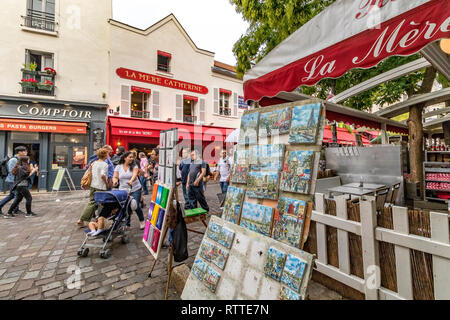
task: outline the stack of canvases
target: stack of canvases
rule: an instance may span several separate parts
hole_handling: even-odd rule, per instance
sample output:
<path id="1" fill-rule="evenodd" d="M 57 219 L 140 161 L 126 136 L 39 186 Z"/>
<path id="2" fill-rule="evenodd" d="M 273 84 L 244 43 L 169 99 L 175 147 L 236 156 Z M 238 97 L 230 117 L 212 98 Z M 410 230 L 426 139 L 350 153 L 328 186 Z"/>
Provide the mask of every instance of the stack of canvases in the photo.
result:
<path id="1" fill-rule="evenodd" d="M 162 185 L 158 185 L 157 182 L 153 187 L 153 191 L 150 205 L 149 206 L 149 211 L 147 217 L 146 224 L 143 236 L 143 240 L 147 247 L 153 254 L 157 254 L 159 247 L 159 243 L 161 236 L 161 232 L 164 226 L 165 214 L 167 209 L 168 201 L 170 190 Z"/>
<path id="2" fill-rule="evenodd" d="M 307 210 L 311 208 L 313 172 L 320 147 L 319 128 L 322 124 L 324 111 L 320 102 L 303 105 L 287 105 L 271 108 L 264 112 L 258 111 L 246 114 L 242 118 L 238 149 L 235 153 L 231 179 L 232 183 L 228 190 L 223 212 L 222 219 L 233 223 L 296 248 L 302 248 L 304 241 L 304 227 Z M 283 284 L 280 295 L 280 299 L 300 299 L 299 290 L 305 267 L 305 261 L 271 247 L 267 253 L 265 271 L 266 275 Z"/>

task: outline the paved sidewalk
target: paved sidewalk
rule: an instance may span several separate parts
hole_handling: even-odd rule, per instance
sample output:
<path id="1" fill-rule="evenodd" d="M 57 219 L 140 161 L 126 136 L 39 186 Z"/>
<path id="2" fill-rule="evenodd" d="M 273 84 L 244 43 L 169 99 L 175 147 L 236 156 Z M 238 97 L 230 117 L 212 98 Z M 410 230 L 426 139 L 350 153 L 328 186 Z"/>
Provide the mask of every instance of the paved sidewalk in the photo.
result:
<path id="1" fill-rule="evenodd" d="M 112 256 L 106 260 L 99 258 L 98 249 L 90 249 L 89 257 L 81 258 L 76 255 L 84 237 L 84 231 L 75 225 L 86 203 L 83 193 L 79 191 L 78 198 L 70 198 L 75 195 L 58 196 L 59 201 L 50 195 L 39 195 L 33 203 L 33 211 L 39 215 L 35 218 L 26 218 L 21 215 L 13 219 L 0 219 L 0 299 L 73 299 L 84 300 L 91 299 L 106 300 L 115 299 L 138 300 L 159 300 L 164 298 L 167 275 L 167 262 L 168 250 L 164 248 L 152 274 L 152 278 L 147 277 L 154 260 L 142 242 L 142 233 L 139 229 L 137 216 L 133 214 L 130 235 L 130 243 L 123 246 L 117 238 L 112 245 Z M 342 299 L 339 295 L 311 282 L 310 291 L 312 299 Z M 219 203 L 216 195 L 219 191 L 219 184 L 209 183 L 206 196 L 212 213 L 217 215 Z M 195 233 L 189 233 L 189 258 L 185 263 L 191 267 L 203 236 Z M 179 299 L 181 293 L 176 292 L 172 284 L 169 291 L 169 299 Z M 201 231 L 205 229 L 201 222 L 188 226 Z M 72 287 L 76 279 L 80 281 L 79 287 Z M 145 197 L 147 205 L 150 197 Z"/>

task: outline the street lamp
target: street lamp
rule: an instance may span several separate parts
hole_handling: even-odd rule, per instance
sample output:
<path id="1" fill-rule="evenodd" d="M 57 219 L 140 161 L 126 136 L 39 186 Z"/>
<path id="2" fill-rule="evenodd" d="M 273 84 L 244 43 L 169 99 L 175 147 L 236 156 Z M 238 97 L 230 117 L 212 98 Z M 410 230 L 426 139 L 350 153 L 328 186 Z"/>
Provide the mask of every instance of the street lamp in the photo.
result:
<path id="1" fill-rule="evenodd" d="M 440 44 L 440 46 L 442 50 L 443 51 L 447 54 L 450 54 L 450 38 L 445 38 L 447 39 L 441 39 Z"/>

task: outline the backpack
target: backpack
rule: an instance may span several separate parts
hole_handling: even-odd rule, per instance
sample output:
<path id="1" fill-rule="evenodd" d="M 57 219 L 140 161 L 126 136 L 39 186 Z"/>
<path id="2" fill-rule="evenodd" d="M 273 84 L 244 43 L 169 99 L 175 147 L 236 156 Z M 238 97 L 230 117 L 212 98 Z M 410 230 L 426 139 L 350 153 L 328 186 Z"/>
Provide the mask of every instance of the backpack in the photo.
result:
<path id="1" fill-rule="evenodd" d="M 188 240 L 187 228 L 186 223 L 184 219 L 180 203 L 177 201 L 176 205 L 177 217 L 177 222 L 175 227 L 172 232 L 172 239 L 174 262 L 181 262 L 185 260 L 189 257 L 188 254 L 188 248 L 187 244 Z"/>
<path id="2" fill-rule="evenodd" d="M 5 179 L 8 175 L 8 169 L 7 164 L 11 158 L 7 156 L 1 160 L 0 161 L 0 178 Z"/>

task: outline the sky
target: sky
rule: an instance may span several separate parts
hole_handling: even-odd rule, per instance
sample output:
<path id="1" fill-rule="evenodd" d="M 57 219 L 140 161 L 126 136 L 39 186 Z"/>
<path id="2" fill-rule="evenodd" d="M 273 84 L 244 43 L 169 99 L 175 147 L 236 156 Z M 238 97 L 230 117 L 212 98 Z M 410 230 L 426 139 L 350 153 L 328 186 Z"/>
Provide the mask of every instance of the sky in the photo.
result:
<path id="1" fill-rule="evenodd" d="M 197 46 L 201 49 L 214 52 L 216 60 L 232 65 L 236 65 L 236 60 L 233 54 L 232 49 L 234 44 L 246 31 L 248 27 L 248 23 L 243 21 L 241 15 L 236 12 L 234 6 L 230 4 L 229 0 L 161 0 L 157 1 L 153 0 L 113 0 L 113 18 L 124 23 L 143 29 L 145 29 L 170 14 L 173 13 Z"/>

